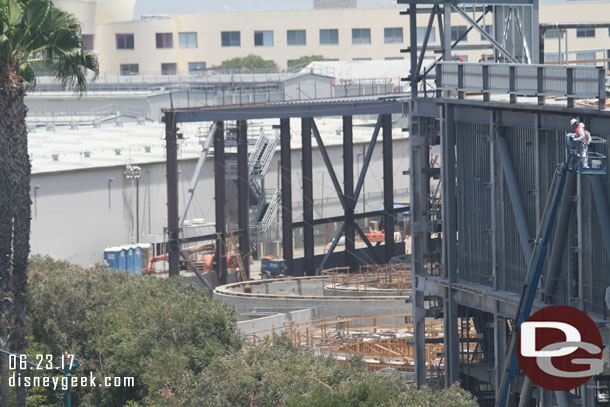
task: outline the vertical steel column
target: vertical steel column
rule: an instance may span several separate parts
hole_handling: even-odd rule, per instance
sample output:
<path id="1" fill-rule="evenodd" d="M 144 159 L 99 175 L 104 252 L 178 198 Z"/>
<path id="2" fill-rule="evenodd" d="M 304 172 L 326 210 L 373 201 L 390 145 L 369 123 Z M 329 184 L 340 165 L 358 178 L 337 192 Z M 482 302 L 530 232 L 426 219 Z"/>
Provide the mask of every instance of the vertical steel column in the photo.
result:
<path id="1" fill-rule="evenodd" d="M 353 139 L 352 116 L 343 116 L 343 154 L 344 186 L 343 191 L 345 198 L 346 207 L 345 214 L 345 257 L 346 265 L 350 267 L 350 271 L 354 271 L 356 267 L 356 263 L 354 255 L 355 251 L 355 241 L 354 210 L 355 206 L 354 199 L 354 184 L 353 161 Z"/>
<path id="2" fill-rule="evenodd" d="M 410 70 L 411 74 L 411 96 L 413 99 L 416 98 L 418 93 L 417 88 L 418 79 L 417 76 L 417 62 L 418 64 L 417 55 L 417 20 L 416 3 L 412 2 L 409 6 L 409 18 L 410 40 L 410 58 L 411 66 Z"/>
<path id="3" fill-rule="evenodd" d="M 443 61 L 451 61 L 452 59 L 451 53 L 452 48 L 451 29 L 451 8 L 449 4 L 445 3 L 443 6 L 444 18 L 444 22 L 443 33 L 444 37 L 443 46 L 444 47 L 443 52 Z"/>
<path id="4" fill-rule="evenodd" d="M 450 284 L 445 293 L 444 312 L 445 338 L 446 382 L 447 387 L 459 380 L 460 369 L 459 358 L 459 339 L 457 325 L 457 305 L 451 285 L 457 281 L 457 211 L 456 206 L 455 141 L 454 107 L 448 104 L 444 106 L 445 113 L 441 140 L 442 202 L 443 260 L 443 270 L 444 276 Z"/>
<path id="5" fill-rule="evenodd" d="M 385 261 L 389 262 L 394 255 L 394 216 L 393 209 L 394 205 L 393 196 L 393 164 L 392 141 L 392 128 L 391 115 L 387 114 L 382 116 L 382 124 L 383 132 L 382 137 L 383 153 L 383 175 L 384 197 L 384 218 L 385 240 Z"/>
<path id="6" fill-rule="evenodd" d="M 239 236 L 239 251 L 245 269 L 244 274 L 248 280 L 250 277 L 249 220 L 249 193 L 248 189 L 249 183 L 248 158 L 247 121 L 242 120 L 237 122 L 238 132 L 237 148 L 238 194 L 238 220 L 239 228 L 242 233 Z"/>
<path id="7" fill-rule="evenodd" d="M 293 243 L 292 220 L 292 194 L 291 171 L 290 127 L 290 118 L 280 119 L 281 167 L 281 191 L 282 213 L 282 249 L 288 275 L 293 275 L 293 270 L 292 266 L 293 260 Z"/>
<path id="8" fill-rule="evenodd" d="M 167 112 L 164 117 L 166 134 L 166 152 L 167 190 L 168 222 L 167 232 L 168 234 L 169 276 L 175 276 L 179 275 L 179 259 L 180 255 L 179 242 L 179 226 L 178 203 L 178 171 L 177 148 L 177 133 L 175 115 L 173 112 Z"/>
<path id="9" fill-rule="evenodd" d="M 301 126 L 302 144 L 302 168 L 303 202 L 304 238 L 304 275 L 311 275 L 315 273 L 314 256 L 314 235 L 313 222 L 314 218 L 313 207 L 313 186 L 312 149 L 311 124 L 312 118 L 302 118 Z"/>
<path id="10" fill-rule="evenodd" d="M 429 166 L 429 149 L 425 137 L 421 132 L 420 119 L 413 114 L 415 101 L 411 101 L 409 121 L 410 146 L 411 150 L 411 164 L 410 168 L 412 237 L 411 241 L 413 282 L 412 287 L 412 299 L 414 334 L 414 368 L 416 385 L 420 387 L 426 384 L 425 320 L 424 292 L 418 286 L 417 275 L 426 275 L 425 262 L 425 254 L 427 250 L 428 235 L 426 230 L 429 193 L 429 182 L 423 170 Z"/>
<path id="11" fill-rule="evenodd" d="M 224 123 L 220 121 L 216 123 L 216 130 L 214 136 L 214 165 L 215 187 L 215 218 L 216 240 L 216 256 L 215 254 L 217 280 L 219 285 L 227 284 L 226 239 L 226 217 L 225 210 L 226 204 L 225 181 L 225 163 L 224 140 Z"/>
<path id="12" fill-rule="evenodd" d="M 506 320 L 505 318 L 496 313 L 494 316 L 494 353 L 495 367 L 494 372 L 496 395 L 496 399 L 499 397 L 503 371 L 504 371 L 506 357 L 507 343 Z"/>

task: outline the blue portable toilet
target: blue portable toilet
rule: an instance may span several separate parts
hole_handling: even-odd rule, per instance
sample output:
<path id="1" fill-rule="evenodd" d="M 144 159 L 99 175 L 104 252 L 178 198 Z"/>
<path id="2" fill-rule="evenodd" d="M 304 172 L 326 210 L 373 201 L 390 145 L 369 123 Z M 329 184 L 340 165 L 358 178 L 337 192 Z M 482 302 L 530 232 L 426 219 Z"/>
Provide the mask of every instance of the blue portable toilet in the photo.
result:
<path id="1" fill-rule="evenodd" d="M 104 260 L 108 267 L 109 268 L 114 270 L 118 269 L 118 265 L 119 255 L 118 251 L 116 247 L 111 247 L 104 250 Z"/>
<path id="2" fill-rule="evenodd" d="M 142 248 L 137 246 L 134 250 L 133 259 L 133 273 L 140 276 L 142 275 Z"/>
<path id="3" fill-rule="evenodd" d="M 135 272 L 134 261 L 134 248 L 132 247 L 128 247 L 127 249 L 126 247 L 127 263 L 126 261 L 127 266 L 127 270 L 130 274 Z"/>
<path id="4" fill-rule="evenodd" d="M 118 258 L 119 256 L 118 266 L 117 270 L 126 271 L 127 271 L 127 251 L 125 247 L 120 247 L 118 251 Z"/>

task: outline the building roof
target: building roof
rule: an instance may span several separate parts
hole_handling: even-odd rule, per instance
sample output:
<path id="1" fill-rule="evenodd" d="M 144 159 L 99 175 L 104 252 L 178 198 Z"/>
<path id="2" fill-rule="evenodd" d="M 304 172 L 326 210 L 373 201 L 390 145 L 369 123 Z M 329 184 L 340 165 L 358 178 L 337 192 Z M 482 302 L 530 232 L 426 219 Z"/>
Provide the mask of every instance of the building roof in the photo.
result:
<path id="1" fill-rule="evenodd" d="M 300 72 L 326 72 L 326 75 L 334 77 L 337 81 L 353 81 L 382 78 L 399 79 L 408 76 L 410 68 L 410 60 L 377 60 L 373 61 L 322 61 L 312 62 Z"/>

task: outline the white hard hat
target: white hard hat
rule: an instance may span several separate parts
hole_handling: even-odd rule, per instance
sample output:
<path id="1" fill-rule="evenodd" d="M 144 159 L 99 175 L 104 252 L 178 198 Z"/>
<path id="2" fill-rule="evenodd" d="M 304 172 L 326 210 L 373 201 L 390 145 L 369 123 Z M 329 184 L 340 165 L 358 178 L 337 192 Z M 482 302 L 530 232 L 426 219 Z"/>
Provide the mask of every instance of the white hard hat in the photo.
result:
<path id="1" fill-rule="evenodd" d="M 579 122 L 576 118 L 572 118 L 574 119 L 571 119 L 570 124 L 572 126 L 574 126 L 578 124 Z"/>

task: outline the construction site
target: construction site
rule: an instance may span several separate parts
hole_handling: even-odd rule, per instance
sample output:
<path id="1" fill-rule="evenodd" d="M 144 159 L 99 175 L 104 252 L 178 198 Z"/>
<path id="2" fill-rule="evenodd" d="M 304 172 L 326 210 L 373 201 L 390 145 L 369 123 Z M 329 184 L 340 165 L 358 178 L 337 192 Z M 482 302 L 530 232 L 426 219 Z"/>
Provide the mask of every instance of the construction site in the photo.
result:
<path id="1" fill-rule="evenodd" d="M 294 345 L 345 363 L 358 356 L 370 370 L 395 370 L 415 386 L 448 387 L 457 382 L 475 396 L 481 406 L 558 407 L 610 406 L 610 366 L 571 391 L 551 391 L 534 384 L 518 367 L 515 343 L 521 324 L 535 312 L 549 305 L 569 305 L 586 313 L 599 328 L 605 348 L 610 346 L 610 177 L 607 173 L 610 109 L 607 99 L 610 58 L 595 59 L 588 65 L 568 64 L 567 38 L 563 63 L 560 41 L 557 60 L 545 60 L 545 33 L 610 27 L 610 22 L 540 24 L 538 0 L 424 1 L 397 0 L 409 40 L 402 51 L 405 62 L 387 61 L 392 67 L 409 66 L 404 76 L 349 80 L 316 65 L 287 75 L 239 77 L 218 72 L 210 79 L 178 83 L 149 86 L 135 81 L 92 84 L 100 93 L 116 86 L 142 93 L 116 114 L 102 119 L 117 125 L 99 144 L 140 132 L 154 135 L 159 141 L 132 153 L 149 161 L 147 169 L 122 162 L 121 151 L 109 150 L 116 172 L 103 173 L 85 166 L 91 151 L 81 151 L 79 167 L 92 185 L 89 199 L 109 214 L 118 201 L 123 211 L 90 221 L 129 223 L 129 231 L 115 228 L 77 255 L 80 262 L 91 263 L 103 257 L 108 267 L 141 275 L 185 276 L 237 311 L 239 328 L 252 344 L 272 340 L 273 335 L 285 335 Z M 44 187 L 61 165 L 73 170 L 61 156 L 49 158 L 48 173 L 33 174 L 34 212 L 56 203 L 44 195 Z M 55 85 L 43 82 L 30 103 L 43 107 Z M 455 53 L 476 49 L 488 53 L 478 62 L 466 62 Z M 49 126 L 49 112 L 29 117 L 30 130 Z M 584 152 L 575 137 L 580 126 L 591 135 Z M 140 202 L 140 177 L 148 173 L 148 193 Z M 461 42 L 472 31 L 486 43 L 472 45 Z M 99 114 L 90 116 L 92 135 L 101 126 Z M 452 18 L 467 22 L 466 30 L 452 30 Z M 439 31 L 440 45 L 429 45 L 431 32 Z M 50 226 L 52 219 L 40 226 L 34 214 L 33 232 Z M 150 187 L 150 174 L 162 181 Z M 109 103 L 92 99 L 82 105 Z M 79 127 L 68 119 L 61 125 Z M 422 33 L 416 22 L 427 22 Z M 168 87 L 168 96 L 157 92 Z"/>

